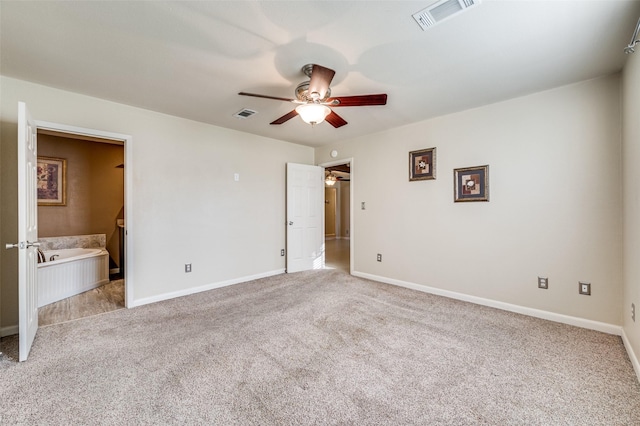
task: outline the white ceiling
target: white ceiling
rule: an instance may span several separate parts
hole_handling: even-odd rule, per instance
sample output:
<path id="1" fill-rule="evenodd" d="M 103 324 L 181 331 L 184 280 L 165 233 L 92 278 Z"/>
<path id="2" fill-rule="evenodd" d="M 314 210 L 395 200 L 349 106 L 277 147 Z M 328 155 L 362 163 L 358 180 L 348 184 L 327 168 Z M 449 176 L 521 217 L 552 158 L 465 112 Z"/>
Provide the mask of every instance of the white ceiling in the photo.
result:
<path id="1" fill-rule="evenodd" d="M 628 43 L 640 13 L 640 0 L 484 0 L 480 5 L 423 32 L 411 16 L 435 1 L 222 1 L 194 2 L 17 2 L 2 0 L 0 4 L 0 72 L 4 75 L 203 122 L 309 146 L 318 146 L 375 132 L 619 71 L 625 62 L 624 46 Z M 279 101 L 237 96 L 240 90 L 292 99 L 296 85 L 307 79 L 300 70 L 305 63 L 317 63 L 337 71 L 331 87 L 333 96 L 388 93 L 387 106 L 340 108 L 335 111 L 350 123 L 336 130 L 325 122 L 313 128 L 296 118 L 276 127 L 268 123 L 292 110 L 295 105 Z M 257 110 L 258 114 L 244 121 L 231 116 L 244 107 Z"/>

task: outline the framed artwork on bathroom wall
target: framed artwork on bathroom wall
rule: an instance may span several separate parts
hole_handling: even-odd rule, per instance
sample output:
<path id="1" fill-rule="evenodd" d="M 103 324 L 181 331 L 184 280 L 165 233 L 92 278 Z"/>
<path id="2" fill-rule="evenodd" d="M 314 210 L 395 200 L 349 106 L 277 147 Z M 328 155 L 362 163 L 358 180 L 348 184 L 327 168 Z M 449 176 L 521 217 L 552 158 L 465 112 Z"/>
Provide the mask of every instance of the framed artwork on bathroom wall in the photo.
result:
<path id="1" fill-rule="evenodd" d="M 428 180 L 436 179 L 436 147 L 413 151 L 409 152 L 409 181 Z"/>
<path id="2" fill-rule="evenodd" d="M 489 169 L 489 165 L 480 166 L 454 169 L 454 202 L 479 201 L 489 201 L 489 182 L 488 177 Z"/>
<path id="3" fill-rule="evenodd" d="M 49 157 L 38 156 L 37 161 L 37 197 L 39 206 L 66 206 L 66 159 Z"/>

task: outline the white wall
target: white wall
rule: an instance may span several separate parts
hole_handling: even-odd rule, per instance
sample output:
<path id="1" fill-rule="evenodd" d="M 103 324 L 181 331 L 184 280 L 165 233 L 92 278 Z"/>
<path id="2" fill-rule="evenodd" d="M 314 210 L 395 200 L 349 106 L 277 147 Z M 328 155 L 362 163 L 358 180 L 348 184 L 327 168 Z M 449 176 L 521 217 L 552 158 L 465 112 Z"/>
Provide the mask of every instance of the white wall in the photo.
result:
<path id="1" fill-rule="evenodd" d="M 133 136 L 132 160 L 126 165 L 134 172 L 133 206 L 128 206 L 133 218 L 134 264 L 130 266 L 134 285 L 134 303 L 167 294 L 173 294 L 204 286 L 282 270 L 285 266 L 285 258 L 280 256 L 280 250 L 285 247 L 285 163 L 290 162 L 312 164 L 314 152 L 311 148 L 248 134 L 8 78 L 2 77 L 0 81 L 2 124 L 2 242 L 12 238 L 16 226 L 15 152 L 17 101 L 25 101 L 36 120 L 51 122 Z M 17 323 L 16 254 L 2 258 L 2 326 L 6 327 Z M 184 263 L 193 263 L 193 273 L 184 274 Z M 234 182 L 234 173 L 240 173 L 240 182 Z"/>
<path id="2" fill-rule="evenodd" d="M 331 161 L 330 150 L 338 149 L 338 158 L 354 157 L 354 206 L 355 271 L 371 275 L 555 313 L 612 324 L 621 324 L 622 271 L 620 75 L 613 75 L 421 122 L 412 125 L 316 149 L 316 163 Z M 490 202 L 453 203 L 453 168 L 490 165 Z M 413 150 L 437 146 L 437 180 L 408 182 L 408 153 Z M 578 295 L 578 280 L 592 282 L 592 296 Z M 537 276 L 549 277 L 549 290 L 537 289 Z M 376 253 L 383 254 L 383 263 L 376 262 Z M 360 210 L 360 202 L 366 202 L 366 210 Z"/>
<path id="3" fill-rule="evenodd" d="M 625 335 L 636 357 L 640 355 L 640 219 L 640 188 L 637 184 L 640 180 L 640 169 L 637 165 L 640 161 L 640 51 L 628 56 L 623 72 L 623 158 L 624 218 L 624 256 L 623 265 L 624 299 L 622 306 L 623 322 Z M 636 319 L 634 323 L 631 318 L 631 303 L 636 305 Z M 640 377 L 640 372 L 636 363 L 636 372 Z"/>

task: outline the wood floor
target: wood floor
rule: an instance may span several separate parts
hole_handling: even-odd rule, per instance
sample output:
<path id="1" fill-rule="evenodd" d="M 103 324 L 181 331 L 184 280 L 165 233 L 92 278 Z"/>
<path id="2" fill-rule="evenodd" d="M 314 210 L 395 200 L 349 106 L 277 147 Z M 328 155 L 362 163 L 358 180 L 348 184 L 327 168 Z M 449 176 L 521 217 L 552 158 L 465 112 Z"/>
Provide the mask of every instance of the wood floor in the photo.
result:
<path id="1" fill-rule="evenodd" d="M 350 240 L 346 239 L 329 239 L 325 241 L 325 267 L 328 269 L 336 269 L 341 270 L 347 273 L 350 273 Z"/>
<path id="2" fill-rule="evenodd" d="M 86 317 L 116 310 L 124 308 L 124 279 L 116 280 L 97 288 L 56 302 L 39 308 L 38 313 L 38 318 L 39 326 L 49 325 Z"/>

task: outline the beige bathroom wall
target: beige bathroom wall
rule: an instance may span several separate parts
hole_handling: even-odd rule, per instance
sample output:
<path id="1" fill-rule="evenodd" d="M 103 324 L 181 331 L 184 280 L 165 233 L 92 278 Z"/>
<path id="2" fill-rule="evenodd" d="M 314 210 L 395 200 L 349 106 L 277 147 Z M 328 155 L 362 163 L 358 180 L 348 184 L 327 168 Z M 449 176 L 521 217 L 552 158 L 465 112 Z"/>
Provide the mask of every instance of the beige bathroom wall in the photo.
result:
<path id="1" fill-rule="evenodd" d="M 621 96 L 620 76 L 615 74 L 457 113 L 316 149 L 316 163 L 321 164 L 333 160 L 329 153 L 335 149 L 339 158 L 353 158 L 354 211 L 352 239 L 356 272 L 494 301 L 621 326 L 622 283 Z M 458 167 L 489 165 L 490 202 L 454 203 L 453 170 Z M 408 177 L 409 151 L 437 147 L 437 180 L 409 182 Z M 578 281 L 591 282 L 592 296 L 578 295 Z M 549 277 L 549 290 L 537 288 L 537 276 Z M 376 253 L 383 254 L 383 262 L 376 262 Z M 366 202 L 366 211 L 360 208 L 361 202 Z"/>
<path id="2" fill-rule="evenodd" d="M 100 234 L 106 234 L 107 248 L 114 263 L 119 266 L 119 231 L 115 220 L 124 218 L 124 169 L 116 166 L 124 164 L 124 147 L 120 145 L 95 142 L 43 134 L 38 134 L 38 155 L 66 159 L 67 201 L 65 206 L 38 206 L 38 233 L 42 237 Z"/>

